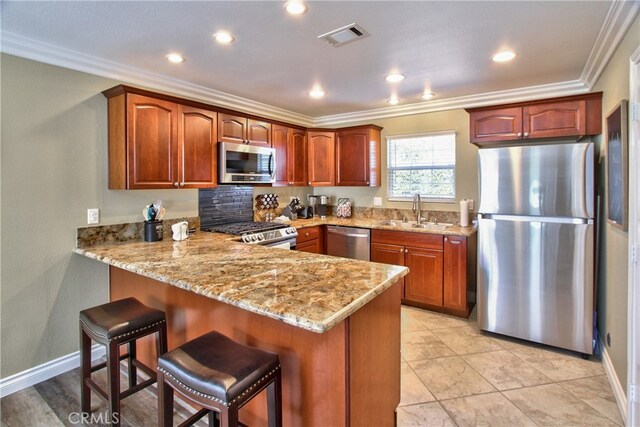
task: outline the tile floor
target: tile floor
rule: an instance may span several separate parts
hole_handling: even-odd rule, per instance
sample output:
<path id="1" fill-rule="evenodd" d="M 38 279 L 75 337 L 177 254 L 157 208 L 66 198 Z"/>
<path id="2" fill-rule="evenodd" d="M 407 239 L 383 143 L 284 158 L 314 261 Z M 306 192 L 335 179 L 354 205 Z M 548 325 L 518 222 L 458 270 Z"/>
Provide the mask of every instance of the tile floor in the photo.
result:
<path id="1" fill-rule="evenodd" d="M 402 393 L 398 416 L 398 426 L 405 426 L 613 426 L 624 425 L 601 362 L 594 357 L 585 361 L 578 354 L 479 331 L 474 316 L 467 320 L 403 306 L 402 314 Z"/>
<path id="2" fill-rule="evenodd" d="M 555 426 L 614 426 L 623 424 L 609 384 L 600 361 L 582 359 L 576 354 L 503 337 L 479 332 L 475 321 L 461 319 L 403 306 L 402 313 L 402 396 L 397 418 L 399 426 L 486 426 L 507 427 L 524 425 Z M 56 426 L 71 425 L 69 417 L 79 408 L 79 370 L 75 369 L 6 397 L 0 401 L 1 426 Z M 126 398 L 123 404 L 123 426 L 157 426 L 155 387 Z M 175 425 L 187 418 L 190 412 L 176 404 Z M 94 395 L 91 403 L 96 412 L 104 411 L 106 404 Z M 98 373 L 94 377 L 103 386 L 106 377 Z M 207 426 L 202 420 L 198 426 Z"/>

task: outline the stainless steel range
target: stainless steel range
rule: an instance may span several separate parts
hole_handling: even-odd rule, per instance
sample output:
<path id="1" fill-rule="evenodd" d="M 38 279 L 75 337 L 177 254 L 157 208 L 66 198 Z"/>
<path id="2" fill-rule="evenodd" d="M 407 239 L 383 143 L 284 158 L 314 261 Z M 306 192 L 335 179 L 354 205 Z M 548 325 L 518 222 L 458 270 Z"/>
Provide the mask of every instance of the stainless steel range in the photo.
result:
<path id="1" fill-rule="evenodd" d="M 295 249 L 296 241 L 298 234 L 295 228 L 287 225 L 265 222 L 245 221 L 247 222 L 240 222 L 230 223 L 206 227 L 202 227 L 202 231 L 216 232 L 233 235 L 240 236 L 240 241 L 245 243 L 273 247 L 288 249 Z"/>

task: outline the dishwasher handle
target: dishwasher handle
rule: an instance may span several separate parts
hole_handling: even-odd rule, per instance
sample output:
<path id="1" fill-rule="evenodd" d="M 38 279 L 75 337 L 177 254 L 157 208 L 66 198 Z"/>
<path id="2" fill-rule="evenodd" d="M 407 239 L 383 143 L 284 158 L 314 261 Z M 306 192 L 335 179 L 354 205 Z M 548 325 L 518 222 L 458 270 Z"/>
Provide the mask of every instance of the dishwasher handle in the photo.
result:
<path id="1" fill-rule="evenodd" d="M 352 229 L 344 229 L 333 227 L 328 227 L 327 231 L 328 233 L 344 235 L 344 236 L 358 238 L 369 238 L 369 234 L 368 232 L 358 233 L 354 233 L 353 234 Z"/>

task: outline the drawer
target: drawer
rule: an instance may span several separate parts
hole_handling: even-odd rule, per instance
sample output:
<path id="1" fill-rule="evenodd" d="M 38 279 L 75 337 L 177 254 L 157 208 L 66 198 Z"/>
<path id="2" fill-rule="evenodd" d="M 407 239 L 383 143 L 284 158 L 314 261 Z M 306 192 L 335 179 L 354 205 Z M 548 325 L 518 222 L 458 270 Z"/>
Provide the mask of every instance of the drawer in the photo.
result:
<path id="1" fill-rule="evenodd" d="M 298 232 L 297 243 L 302 243 L 311 240 L 320 238 L 320 232 L 321 234 L 320 226 L 301 228 L 297 230 Z"/>
<path id="2" fill-rule="evenodd" d="M 373 229 L 371 233 L 371 242 L 376 243 L 391 244 L 405 246 L 409 246 L 436 249 L 443 249 L 443 235 L 426 233 L 409 232 Z"/>

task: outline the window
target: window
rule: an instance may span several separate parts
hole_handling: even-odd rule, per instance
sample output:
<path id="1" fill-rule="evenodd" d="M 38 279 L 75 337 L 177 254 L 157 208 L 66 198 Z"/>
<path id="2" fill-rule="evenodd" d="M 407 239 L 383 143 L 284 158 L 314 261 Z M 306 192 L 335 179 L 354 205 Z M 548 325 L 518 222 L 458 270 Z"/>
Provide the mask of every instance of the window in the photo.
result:
<path id="1" fill-rule="evenodd" d="M 388 174 L 388 200 L 411 200 L 416 192 L 426 199 L 448 201 L 453 201 L 455 197 L 455 131 L 445 131 L 416 135 L 387 136 Z"/>

